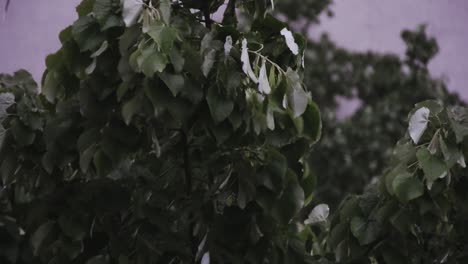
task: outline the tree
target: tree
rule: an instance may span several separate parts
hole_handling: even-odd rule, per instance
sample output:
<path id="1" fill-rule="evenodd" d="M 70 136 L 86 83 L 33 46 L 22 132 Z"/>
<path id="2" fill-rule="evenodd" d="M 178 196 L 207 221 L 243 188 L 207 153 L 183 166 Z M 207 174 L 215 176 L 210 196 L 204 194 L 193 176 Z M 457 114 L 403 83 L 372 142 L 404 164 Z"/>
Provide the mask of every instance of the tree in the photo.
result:
<path id="1" fill-rule="evenodd" d="M 323 137 L 313 148 L 310 158 L 312 173 L 316 179 L 313 204 L 327 203 L 332 209 L 336 209 L 341 200 L 349 194 L 362 193 L 366 185 L 381 174 L 388 164 L 394 144 L 400 139 L 407 129 L 405 118 L 417 102 L 435 98 L 447 105 L 464 105 L 463 101 L 455 94 L 448 91 L 443 81 L 432 77 L 426 67 L 439 50 L 436 40 L 426 34 L 425 26 L 421 26 L 414 30 L 404 30 L 401 35 L 407 46 L 405 57 L 401 58 L 395 55 L 369 52 L 353 52 L 340 48 L 324 34 L 320 40 L 309 39 L 305 55 L 306 66 L 304 76 L 304 82 L 313 92 L 313 97 L 322 111 Z M 328 0 L 294 1 L 289 0 L 279 2 L 277 12 L 287 18 L 288 22 L 306 35 L 311 23 L 319 23 L 319 14 L 325 12 L 332 14 L 329 7 L 333 2 Z M 337 96 L 359 102 L 358 110 L 344 121 L 337 117 Z"/>
<path id="2" fill-rule="evenodd" d="M 311 234 L 298 229 L 303 209 L 311 200 L 312 192 L 307 160 L 311 145 L 318 140 L 321 127 L 320 114 L 307 89 L 302 82 L 304 39 L 288 30 L 286 25 L 267 13 L 271 1 L 229 1 L 221 24 L 211 21 L 210 16 L 224 1 L 197 2 L 189 1 L 84 0 L 77 8 L 80 19 L 60 33 L 62 49 L 48 57 L 40 95 L 28 74 L 21 71 L 12 76 L 0 75 L 0 115 L 2 123 L 0 166 L 1 170 L 0 261 L 4 263 L 258 263 L 311 263 L 310 246 L 305 244 Z"/>
<path id="3" fill-rule="evenodd" d="M 468 259 L 466 220 L 468 216 L 466 206 L 467 202 L 466 187 L 468 183 L 466 176 L 467 171 L 465 159 L 468 148 L 468 109 L 461 107 L 445 107 L 436 101 L 425 101 L 420 103 L 411 111 L 408 132 L 398 143 L 394 150 L 389 165 L 378 182 L 369 187 L 361 196 L 353 195 L 344 200 L 336 214 L 327 222 L 321 222 L 322 226 L 331 226 L 330 232 L 324 228 L 315 230 L 323 239 L 315 242 L 317 255 L 326 256 L 320 263 L 396 263 L 466 263 Z"/>

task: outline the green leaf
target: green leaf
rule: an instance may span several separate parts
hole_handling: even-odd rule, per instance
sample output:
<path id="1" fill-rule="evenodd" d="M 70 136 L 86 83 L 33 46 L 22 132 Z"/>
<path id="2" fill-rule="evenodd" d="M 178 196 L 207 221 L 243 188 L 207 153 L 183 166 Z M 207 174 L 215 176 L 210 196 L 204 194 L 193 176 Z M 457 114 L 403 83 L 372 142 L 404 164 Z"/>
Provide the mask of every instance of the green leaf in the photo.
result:
<path id="1" fill-rule="evenodd" d="M 295 55 L 298 55 L 299 53 L 299 48 L 295 41 L 295 40 L 291 32 L 287 28 L 283 28 L 280 33 L 284 36 L 286 43 L 291 52 Z"/>
<path id="2" fill-rule="evenodd" d="M 173 49 L 174 43 L 177 37 L 177 32 L 174 28 L 160 24 L 156 24 L 152 25 L 147 33 L 157 44 L 160 48 L 165 54 L 170 54 L 172 49 Z"/>
<path id="3" fill-rule="evenodd" d="M 241 56 L 242 68 L 244 72 L 254 83 L 258 83 L 258 79 L 254 72 L 253 71 L 250 63 L 250 59 L 247 44 L 248 44 L 246 39 L 243 39 L 242 42 L 242 51 Z"/>
<path id="4" fill-rule="evenodd" d="M 300 211 L 304 204 L 304 199 L 305 199 L 303 190 L 296 180 L 294 175 L 289 171 L 289 179 L 284 190 L 282 195 L 276 205 L 274 215 L 284 224 L 289 223 L 294 216 Z"/>
<path id="5" fill-rule="evenodd" d="M 56 78 L 56 76 L 55 72 L 51 71 L 52 72 L 48 72 L 45 78 L 44 84 L 42 88 L 42 92 L 47 100 L 52 103 L 54 102 L 57 96 L 59 88 L 59 82 Z"/>
<path id="6" fill-rule="evenodd" d="M 184 89 L 185 80 L 183 76 L 179 74 L 173 74 L 165 73 L 166 72 L 159 74 L 159 75 L 161 79 L 167 86 L 170 90 L 174 97 L 176 97 L 179 92 L 183 89 Z"/>
<path id="7" fill-rule="evenodd" d="M 215 86 L 210 86 L 206 98 L 210 111 L 214 121 L 216 122 L 220 122 L 224 120 L 230 115 L 234 108 L 234 103 L 220 94 Z"/>
<path id="8" fill-rule="evenodd" d="M 419 149 L 416 154 L 419 164 L 422 169 L 425 175 L 426 183 L 430 190 L 433 182 L 440 178 L 444 178 L 447 174 L 447 168 L 444 162 L 440 159 L 435 156 L 430 154 L 428 150 L 424 148 Z"/>
<path id="9" fill-rule="evenodd" d="M 271 89 L 268 78 L 266 68 L 266 62 L 264 58 L 262 61 L 262 65 L 260 69 L 259 78 L 258 76 L 259 84 L 258 88 L 260 92 L 265 94 L 269 94 L 271 93 Z"/>
<path id="10" fill-rule="evenodd" d="M 422 182 L 415 176 L 411 175 L 412 174 L 405 172 L 407 173 L 402 173 L 397 175 L 394 179 L 392 185 L 393 190 L 396 196 L 399 200 L 403 202 L 407 202 L 414 199 L 419 197 L 424 194 L 424 186 Z"/>
<path id="11" fill-rule="evenodd" d="M 442 111 L 444 108 L 442 104 L 438 101 L 434 100 L 428 100 L 415 104 L 416 108 L 420 108 L 424 107 L 429 109 L 431 114 L 433 115 L 437 115 L 442 112 Z"/>
<path id="12" fill-rule="evenodd" d="M 429 109 L 425 107 L 421 107 L 413 113 L 413 114 L 410 118 L 408 131 L 410 135 L 410 136 L 415 144 L 419 144 L 418 143 L 421 137 L 427 128 L 427 125 L 429 121 L 429 117 L 430 111 Z"/>
<path id="13" fill-rule="evenodd" d="M 143 9 L 143 1 L 139 0 L 121 0 L 123 7 L 122 15 L 123 19 L 126 26 L 128 27 L 132 26 L 136 22 L 140 15 Z"/>
<path id="14" fill-rule="evenodd" d="M 404 163 L 400 163 L 392 168 L 391 169 L 391 170 L 387 172 L 384 176 L 386 189 L 388 192 L 389 193 L 393 195 L 394 193 L 393 182 L 396 177 L 400 174 L 406 174 L 407 172 L 407 167 L 406 162 L 402 162 Z"/>
<path id="15" fill-rule="evenodd" d="M 133 116 L 140 111 L 142 105 L 141 104 L 141 97 L 138 95 L 134 97 L 129 101 L 124 104 L 122 108 L 122 115 L 124 122 L 128 125 L 130 124 Z"/>
<path id="16" fill-rule="evenodd" d="M 378 222 L 376 221 L 368 220 L 358 217 L 353 217 L 351 220 L 350 225 L 350 229 L 353 235 L 357 238 L 361 246 L 367 245 L 373 242 L 379 237 L 381 228 Z"/>
<path id="17" fill-rule="evenodd" d="M 99 49 L 93 53 L 90 57 L 93 58 L 95 58 L 99 56 L 103 53 L 108 49 L 108 42 L 106 41 L 104 41 Z"/>
<path id="18" fill-rule="evenodd" d="M 286 75 L 288 85 L 286 93 L 286 103 L 287 107 L 293 112 L 294 119 L 300 116 L 306 111 L 308 104 L 309 99 L 309 95 L 304 91 L 301 80 L 297 72 L 294 71 L 289 67 Z"/>
<path id="19" fill-rule="evenodd" d="M 100 256 L 96 256 L 90 259 L 85 263 L 87 264 L 107 264 L 109 263 L 108 259 L 104 256 L 102 255 L 98 255 Z"/>
<path id="20" fill-rule="evenodd" d="M 47 242 L 54 228 L 55 223 L 51 221 L 48 221 L 37 228 L 36 230 L 32 235 L 30 239 L 31 244 L 33 251 L 34 256 L 38 256 L 43 247 L 46 246 L 46 242 Z"/>
<path id="21" fill-rule="evenodd" d="M 458 143 L 462 142 L 464 138 L 468 135 L 468 110 L 467 108 L 459 107 L 454 107 L 451 109 L 447 110 L 447 113 L 449 117 L 449 121 L 452 128 L 455 134 L 457 143 Z"/>
<path id="22" fill-rule="evenodd" d="M 76 8 L 77 14 L 78 12 L 79 17 L 85 16 L 93 11 L 93 8 L 95 0 L 83 0 Z"/>
<path id="23" fill-rule="evenodd" d="M 92 145 L 81 153 L 79 162 L 81 171 L 85 174 L 88 170 L 89 166 L 90 165 L 92 161 L 97 148 L 96 145 Z"/>
<path id="24" fill-rule="evenodd" d="M 170 56 L 170 60 L 173 66 L 176 73 L 180 73 L 183 69 L 185 63 L 185 59 L 184 58 L 179 50 L 174 48 L 174 49 L 171 50 Z"/>
<path id="25" fill-rule="evenodd" d="M 170 24 L 171 16 L 171 1 L 169 0 L 160 0 L 159 9 L 161 11 L 161 15 L 163 19 L 164 22 L 168 25 Z"/>
<path id="26" fill-rule="evenodd" d="M 95 0 L 93 8 L 93 12 L 97 19 L 101 24 L 105 22 L 110 14 L 112 13 L 112 0 Z"/>
<path id="27" fill-rule="evenodd" d="M 212 49 L 206 53 L 203 60 L 202 69 L 203 75 L 207 78 L 215 62 L 216 52 L 216 50 Z"/>
<path id="28" fill-rule="evenodd" d="M 308 225 L 309 224 L 316 224 L 326 222 L 329 215 L 330 209 L 328 205 L 326 204 L 320 204 L 314 207 L 314 208 L 308 216 L 308 217 L 304 222 L 304 224 Z"/>
<path id="29" fill-rule="evenodd" d="M 452 144 L 447 145 L 443 139 L 442 136 L 438 136 L 440 148 L 444 157 L 445 162 L 448 169 L 452 168 L 456 163 L 459 163 L 463 168 L 464 166 L 464 157 L 460 150 L 455 146 L 451 145 Z"/>
<path id="30" fill-rule="evenodd" d="M 9 107 L 15 103 L 15 98 L 14 94 L 10 93 L 0 93 L 0 124 L 7 116 L 7 111 L 6 111 Z"/>
<path id="31" fill-rule="evenodd" d="M 34 141 L 36 137 L 36 134 L 31 129 L 26 126 L 18 119 L 15 119 L 11 121 L 11 132 L 13 135 L 16 141 L 19 146 L 26 146 L 31 145 Z"/>
<path id="32" fill-rule="evenodd" d="M 276 192 L 280 192 L 284 187 L 286 177 L 286 173 L 288 168 L 287 159 L 279 152 L 273 149 L 269 149 L 266 158 L 267 162 L 266 167 L 268 173 L 267 177 L 264 177 L 262 184 L 268 188 L 269 188 Z"/>
<path id="33" fill-rule="evenodd" d="M 84 16 L 79 19 L 73 24 L 72 28 L 72 32 L 73 36 L 81 51 L 93 51 L 97 50 L 105 39 L 105 36 L 101 33 L 100 29 L 99 24 L 97 24 L 95 19 L 90 16 Z"/>
<path id="34" fill-rule="evenodd" d="M 168 62 L 167 57 L 163 54 L 155 49 L 153 49 L 149 51 L 148 50 L 144 51 L 141 56 L 141 71 L 148 77 L 153 77 L 153 75 L 157 72 L 161 72 L 165 69 Z"/>
<path id="35" fill-rule="evenodd" d="M 302 117 L 304 122 L 304 126 L 303 131 L 304 135 L 308 138 L 314 143 L 318 141 L 320 139 L 322 130 L 322 124 L 320 111 L 316 103 L 312 101 L 309 101 L 308 105 Z"/>

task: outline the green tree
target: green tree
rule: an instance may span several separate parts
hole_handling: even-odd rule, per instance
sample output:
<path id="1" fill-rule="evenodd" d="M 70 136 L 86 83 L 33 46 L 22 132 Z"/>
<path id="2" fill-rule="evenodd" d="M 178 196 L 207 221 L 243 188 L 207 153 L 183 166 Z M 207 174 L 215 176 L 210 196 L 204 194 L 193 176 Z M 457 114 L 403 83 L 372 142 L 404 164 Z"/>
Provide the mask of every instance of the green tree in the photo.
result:
<path id="1" fill-rule="evenodd" d="M 85 0 L 76 8 L 80 19 L 60 33 L 61 49 L 48 57 L 40 95 L 28 74 L 22 71 L 0 77 L 1 150 L 0 155 L 0 263 L 119 263 L 311 263 L 310 245 L 306 244 L 311 234 L 300 228 L 304 208 L 312 200 L 312 185 L 307 163 L 311 145 L 318 140 L 321 128 L 320 114 L 308 90 L 302 83 L 305 39 L 289 31 L 286 25 L 268 14 L 272 1 L 229 1 L 221 24 L 211 21 L 210 16 L 224 1 L 189 1 Z"/>
<path id="2" fill-rule="evenodd" d="M 466 227 L 468 217 L 466 188 L 468 183 L 465 158 L 468 153 L 468 108 L 458 107 L 445 107 L 437 101 L 425 101 L 419 104 L 411 111 L 408 132 L 397 144 L 389 161 L 389 165 L 378 182 L 368 187 L 362 196 L 353 195 L 346 198 L 332 218 L 321 223 L 315 230 L 322 237 L 315 242 L 316 255 L 326 256 L 318 263 L 384 263 L 388 264 L 425 263 L 466 263 L 468 259 L 468 233 Z"/>
<path id="3" fill-rule="evenodd" d="M 313 92 L 313 97 L 321 109 L 323 126 L 323 137 L 314 147 L 310 157 L 311 169 L 317 182 L 314 194 L 314 204 L 324 202 L 334 209 L 347 194 L 361 193 L 367 184 L 380 175 L 387 165 L 394 145 L 406 131 L 406 116 L 416 103 L 430 99 L 437 99 L 447 105 L 463 105 L 462 100 L 455 94 L 448 92 L 444 82 L 431 76 L 427 67 L 430 61 L 437 53 L 439 48 L 435 39 L 427 35 L 423 25 L 412 31 L 406 30 L 400 35 L 407 46 L 405 57 L 401 58 L 395 55 L 369 52 L 353 52 L 340 48 L 324 34 L 319 40 L 309 39 L 305 55 L 306 67 L 304 71 L 304 82 Z M 293 0 L 279 2 L 277 11 L 299 30 L 306 34 L 311 24 L 319 22 L 319 16 L 324 12 L 331 14 L 332 0 L 293 1 Z M 342 120 L 337 117 L 338 97 L 353 100 L 359 103 L 358 109 L 349 118 Z"/>

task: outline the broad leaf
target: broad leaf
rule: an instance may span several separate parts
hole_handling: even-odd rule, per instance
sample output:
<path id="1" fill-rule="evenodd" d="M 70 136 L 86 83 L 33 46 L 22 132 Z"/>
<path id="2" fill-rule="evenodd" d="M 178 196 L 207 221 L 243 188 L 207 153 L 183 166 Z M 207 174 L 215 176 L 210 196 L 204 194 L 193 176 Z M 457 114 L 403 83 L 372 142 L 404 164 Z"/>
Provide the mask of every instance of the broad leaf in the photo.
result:
<path id="1" fill-rule="evenodd" d="M 426 129 L 429 121 L 429 117 L 430 111 L 429 109 L 425 107 L 421 107 L 413 113 L 414 114 L 410 117 L 409 126 L 408 133 L 409 131 L 410 136 L 415 144 L 418 144 L 419 141 Z"/>
<path id="2" fill-rule="evenodd" d="M 121 0 L 122 6 L 122 15 L 125 25 L 128 27 L 132 26 L 136 22 L 140 15 L 143 9 L 143 1 L 141 0 Z"/>
<path id="3" fill-rule="evenodd" d="M 309 95 L 304 91 L 299 75 L 294 71 L 289 68 L 286 74 L 287 81 L 289 85 L 287 89 L 285 97 L 286 99 L 286 104 L 288 108 L 292 110 L 294 118 L 296 118 L 302 115 L 305 111 L 307 107 L 309 99 Z"/>
<path id="4" fill-rule="evenodd" d="M 219 94 L 216 87 L 212 86 L 208 89 L 208 93 L 206 98 L 211 114 L 212 117 L 215 122 L 220 122 L 227 118 L 231 113 L 232 112 L 234 107 L 234 103 L 230 100 L 226 98 Z"/>
<path id="5" fill-rule="evenodd" d="M 265 60 L 262 60 L 262 65 L 260 69 L 259 76 L 258 78 L 259 84 L 258 88 L 260 92 L 266 94 L 270 94 L 271 92 L 271 88 L 269 82 L 267 73 L 266 68 L 266 64 Z"/>
<path id="6" fill-rule="evenodd" d="M 447 174 L 447 168 L 444 162 L 440 159 L 433 155 L 425 148 L 421 148 L 421 149 L 417 151 L 416 155 L 419 163 L 419 165 L 422 169 L 424 173 L 428 188 L 430 189 L 434 181 L 440 178 L 444 178 Z"/>
<path id="7" fill-rule="evenodd" d="M 304 222 L 304 224 L 314 224 L 321 223 L 327 221 L 327 219 L 329 215 L 330 209 L 328 205 L 326 204 L 320 204 L 316 206 L 315 206 L 313 210 L 311 212 L 308 217 Z"/>
<path id="8" fill-rule="evenodd" d="M 367 245 L 373 242 L 379 237 L 381 228 L 378 222 L 371 220 L 364 219 L 359 217 L 353 217 L 350 223 L 350 228 L 352 233 L 358 240 L 361 246 L 362 245 Z"/>
<path id="9" fill-rule="evenodd" d="M 160 73 L 159 75 L 161 79 L 167 86 L 170 90 L 174 97 L 176 97 L 179 92 L 184 88 L 185 80 L 183 76 L 179 74 Z"/>
<path id="10" fill-rule="evenodd" d="M 254 72 L 253 71 L 250 62 L 249 54 L 247 45 L 247 41 L 248 40 L 244 39 L 242 41 L 242 48 L 241 57 L 241 61 L 243 65 L 242 68 L 244 72 L 254 83 L 258 83 L 258 79 Z"/>
<path id="11" fill-rule="evenodd" d="M 291 52 L 295 55 L 298 55 L 299 53 L 299 48 L 295 41 L 295 40 L 291 32 L 287 28 L 283 28 L 280 33 L 284 36 L 286 43 Z"/>
<path id="12" fill-rule="evenodd" d="M 424 192 L 424 185 L 417 177 L 406 172 L 407 173 L 401 173 L 396 176 L 393 181 L 392 184 L 393 191 L 398 199 L 403 202 L 407 202 L 416 198 L 420 197 Z"/>

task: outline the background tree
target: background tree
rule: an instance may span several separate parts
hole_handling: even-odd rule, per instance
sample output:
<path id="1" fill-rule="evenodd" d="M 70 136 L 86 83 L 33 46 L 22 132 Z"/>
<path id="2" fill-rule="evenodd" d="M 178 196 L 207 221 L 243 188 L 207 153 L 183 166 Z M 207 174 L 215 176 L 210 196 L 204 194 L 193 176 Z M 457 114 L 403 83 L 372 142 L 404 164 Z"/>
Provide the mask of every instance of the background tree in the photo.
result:
<path id="1" fill-rule="evenodd" d="M 400 59 L 397 55 L 353 52 L 338 47 L 324 34 L 320 40 L 309 39 L 305 56 L 306 64 L 304 81 L 313 92 L 313 97 L 321 109 L 324 130 L 322 139 L 314 147 L 310 156 L 313 173 L 317 179 L 317 187 L 315 193 L 315 203 L 325 202 L 333 208 L 348 194 L 360 193 L 371 180 L 379 176 L 387 165 L 394 145 L 407 130 L 407 114 L 418 102 L 430 99 L 437 99 L 448 105 L 462 105 L 463 103 L 456 94 L 450 93 L 442 80 L 434 79 L 430 74 L 427 67 L 430 61 L 437 53 L 439 49 L 436 40 L 425 33 L 425 25 L 412 31 L 404 30 L 401 37 L 407 46 L 405 57 Z M 313 0 L 305 3 L 298 1 L 280 1 L 277 11 L 286 16 L 292 25 L 304 25 L 299 28 L 305 35 L 310 24 L 319 22 L 319 15 L 324 12 L 332 13 L 329 9 L 332 2 L 327 0 Z M 337 117 L 338 104 L 337 97 L 354 100 L 360 104 L 357 111 L 343 121 Z M 299 13 L 291 11 L 301 10 Z"/>

